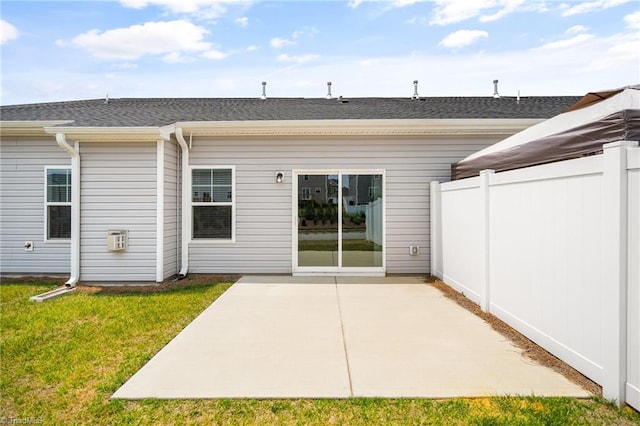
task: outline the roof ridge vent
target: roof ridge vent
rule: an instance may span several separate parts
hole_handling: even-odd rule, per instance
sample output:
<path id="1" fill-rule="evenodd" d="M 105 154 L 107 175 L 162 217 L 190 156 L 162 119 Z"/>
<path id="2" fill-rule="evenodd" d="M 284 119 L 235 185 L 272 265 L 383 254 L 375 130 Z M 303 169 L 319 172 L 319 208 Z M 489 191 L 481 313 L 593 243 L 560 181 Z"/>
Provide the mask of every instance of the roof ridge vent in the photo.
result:
<path id="1" fill-rule="evenodd" d="M 497 98 L 496 99 L 500 98 L 500 96 L 498 92 L 498 84 L 499 80 L 498 79 L 494 79 L 496 80 L 493 80 L 494 88 L 493 98 Z"/>
<path id="2" fill-rule="evenodd" d="M 262 94 L 260 98 L 262 100 L 266 100 L 267 98 L 266 91 L 266 87 L 267 83 L 268 82 L 264 81 L 262 83 Z"/>
<path id="3" fill-rule="evenodd" d="M 327 92 L 326 99 L 332 99 L 331 89 L 332 83 L 333 82 L 329 81 L 327 83 Z"/>
<path id="4" fill-rule="evenodd" d="M 413 100 L 417 100 L 420 99 L 418 92 L 418 80 L 414 80 L 413 82 L 414 88 L 414 93 L 412 97 Z"/>

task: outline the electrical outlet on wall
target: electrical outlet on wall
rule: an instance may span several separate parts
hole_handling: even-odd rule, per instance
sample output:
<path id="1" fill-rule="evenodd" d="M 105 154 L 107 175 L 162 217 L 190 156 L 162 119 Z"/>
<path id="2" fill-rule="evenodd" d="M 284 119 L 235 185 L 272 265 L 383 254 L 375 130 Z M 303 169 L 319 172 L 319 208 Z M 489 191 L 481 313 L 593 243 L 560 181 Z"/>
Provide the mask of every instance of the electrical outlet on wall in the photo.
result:
<path id="1" fill-rule="evenodd" d="M 413 256 L 415 256 L 419 255 L 419 246 L 409 246 L 409 254 Z"/>

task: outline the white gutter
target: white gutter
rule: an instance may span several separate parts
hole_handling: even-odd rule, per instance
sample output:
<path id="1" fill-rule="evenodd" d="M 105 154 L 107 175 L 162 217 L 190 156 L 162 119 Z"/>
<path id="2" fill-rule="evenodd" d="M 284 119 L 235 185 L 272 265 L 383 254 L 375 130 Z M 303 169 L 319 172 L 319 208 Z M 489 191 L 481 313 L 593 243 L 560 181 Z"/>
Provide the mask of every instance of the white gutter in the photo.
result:
<path id="1" fill-rule="evenodd" d="M 176 126 L 175 131 L 176 138 L 181 148 L 182 156 L 182 164 L 181 168 L 182 178 L 182 232 L 181 263 L 181 269 L 179 273 L 179 277 L 185 277 L 188 272 L 188 256 L 189 244 L 191 233 L 191 215 L 189 210 L 191 189 L 191 175 L 189 171 L 189 147 L 183 136 L 183 129 Z"/>
<path id="2" fill-rule="evenodd" d="M 79 143 L 75 142 L 74 148 L 67 142 L 65 133 L 56 133 L 56 142 L 62 148 L 71 156 L 72 179 L 71 198 L 71 243 L 70 247 L 71 251 L 70 279 L 64 284 L 68 287 L 72 287 L 76 285 L 79 280 L 80 274 L 80 164 Z"/>

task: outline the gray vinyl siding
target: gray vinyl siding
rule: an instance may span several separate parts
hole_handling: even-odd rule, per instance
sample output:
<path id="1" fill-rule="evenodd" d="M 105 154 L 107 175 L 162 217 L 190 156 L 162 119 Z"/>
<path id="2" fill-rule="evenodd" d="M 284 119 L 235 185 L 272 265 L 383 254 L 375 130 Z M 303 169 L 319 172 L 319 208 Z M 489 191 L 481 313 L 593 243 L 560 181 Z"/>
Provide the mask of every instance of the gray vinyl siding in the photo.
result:
<path id="1" fill-rule="evenodd" d="M 69 155 L 59 147 L 53 138 L 7 138 L 0 140 L 0 273 L 5 274 L 70 274 L 70 242 L 45 242 L 45 166 L 70 166 L 71 162 Z M 25 241 L 34 241 L 34 252 L 26 252 L 24 248 Z"/>
<path id="2" fill-rule="evenodd" d="M 124 143 L 81 143 L 81 280 L 86 281 L 156 281 L 156 198 L 157 194 L 156 163 L 157 147 L 156 143 Z M 128 231 L 128 247 L 126 252 L 109 252 L 106 247 L 106 238 L 108 229 L 124 229 Z"/>
<path id="3" fill-rule="evenodd" d="M 178 254 L 178 204 L 179 200 L 178 195 L 178 148 L 175 142 L 171 141 L 164 144 L 164 240 L 163 244 L 164 266 L 163 276 L 165 279 L 178 273 L 178 262 L 177 258 Z"/>
<path id="4" fill-rule="evenodd" d="M 364 139 L 348 138 L 324 139 L 214 140 L 194 139 L 190 157 L 190 165 L 205 166 L 231 165 L 236 167 L 236 243 L 214 243 L 191 241 L 189 248 L 190 273 L 292 273 L 292 170 L 316 169 L 343 170 L 385 169 L 386 173 L 386 272 L 391 273 L 426 273 L 430 272 L 429 255 L 429 182 L 449 180 L 450 164 L 503 138 L 441 138 L 436 139 L 416 138 L 393 139 L 377 138 Z M 419 245 L 421 249 L 419 256 L 411 256 L 408 249 L 409 245 Z M 285 178 L 282 184 L 275 184 L 275 176 L 278 171 L 284 172 Z"/>

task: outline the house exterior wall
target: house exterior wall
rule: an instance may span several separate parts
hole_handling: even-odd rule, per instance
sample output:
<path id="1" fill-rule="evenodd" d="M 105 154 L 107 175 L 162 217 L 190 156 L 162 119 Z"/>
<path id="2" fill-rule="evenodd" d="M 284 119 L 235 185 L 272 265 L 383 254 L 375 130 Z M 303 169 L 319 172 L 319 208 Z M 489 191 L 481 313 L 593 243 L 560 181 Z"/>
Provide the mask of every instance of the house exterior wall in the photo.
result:
<path id="1" fill-rule="evenodd" d="M 45 240 L 45 166 L 70 166 L 71 162 L 69 155 L 57 145 L 53 138 L 31 138 L 3 137 L 0 144 L 0 273 L 5 274 L 15 273 L 44 274 L 68 274 L 70 270 L 70 241 L 53 242 Z M 24 247 L 26 241 L 33 241 L 33 252 L 27 252 Z"/>
<path id="2" fill-rule="evenodd" d="M 353 137 L 265 139 L 210 139 L 194 137 L 190 157 L 190 166 L 236 166 L 236 243 L 192 241 L 189 246 L 189 271 L 195 273 L 292 273 L 292 170 L 359 170 L 384 169 L 386 173 L 386 273 L 426 273 L 430 272 L 429 241 L 429 182 L 433 180 L 447 180 L 450 175 L 450 164 L 498 141 L 500 137 L 489 137 L 388 138 L 357 138 Z M 421 247 L 419 256 L 410 256 L 408 248 L 411 244 Z M 277 171 L 283 171 L 285 178 L 281 185 L 274 182 Z"/>
<path id="3" fill-rule="evenodd" d="M 179 202 L 178 190 L 179 162 L 178 157 L 179 149 L 175 141 L 168 141 L 164 143 L 164 241 L 163 245 L 164 249 L 163 254 L 164 255 L 163 276 L 165 279 L 178 273 L 178 259 L 179 231 L 178 233 L 179 220 L 178 216 Z"/>
<path id="4" fill-rule="evenodd" d="M 80 261 L 81 267 L 80 276 L 83 281 L 156 281 L 156 215 L 157 173 L 156 153 L 157 147 L 155 143 L 90 143 L 80 144 L 81 166 L 81 195 L 80 244 L 81 250 Z M 128 231 L 127 249 L 123 252 L 109 252 L 106 247 L 106 236 L 109 229 L 123 229 Z"/>

